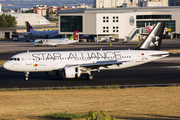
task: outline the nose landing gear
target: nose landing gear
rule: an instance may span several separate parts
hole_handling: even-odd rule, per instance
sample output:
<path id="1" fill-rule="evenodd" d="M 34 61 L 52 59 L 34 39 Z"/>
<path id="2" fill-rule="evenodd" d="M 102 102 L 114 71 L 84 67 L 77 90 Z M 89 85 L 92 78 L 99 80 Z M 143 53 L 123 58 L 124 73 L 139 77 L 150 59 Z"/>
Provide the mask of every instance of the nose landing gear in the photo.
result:
<path id="1" fill-rule="evenodd" d="M 28 79 L 29 75 L 29 72 L 25 72 L 25 75 L 24 80 L 27 81 L 28 81 L 29 77 Z"/>

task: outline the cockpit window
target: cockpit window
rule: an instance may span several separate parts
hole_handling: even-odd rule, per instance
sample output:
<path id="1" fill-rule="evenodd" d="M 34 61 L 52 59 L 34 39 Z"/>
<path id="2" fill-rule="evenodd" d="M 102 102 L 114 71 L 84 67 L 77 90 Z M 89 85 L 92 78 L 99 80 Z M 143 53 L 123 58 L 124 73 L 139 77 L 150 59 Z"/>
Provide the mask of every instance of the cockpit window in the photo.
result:
<path id="1" fill-rule="evenodd" d="M 12 58 L 9 60 L 14 61 L 20 61 L 20 58 Z"/>

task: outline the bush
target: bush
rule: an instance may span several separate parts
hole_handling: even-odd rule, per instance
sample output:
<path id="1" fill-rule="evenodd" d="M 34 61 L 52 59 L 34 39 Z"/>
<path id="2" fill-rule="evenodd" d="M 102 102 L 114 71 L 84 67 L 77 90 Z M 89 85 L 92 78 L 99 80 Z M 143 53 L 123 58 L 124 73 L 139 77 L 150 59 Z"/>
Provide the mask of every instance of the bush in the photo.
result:
<path id="1" fill-rule="evenodd" d="M 89 110 L 89 113 L 86 119 L 89 120 L 115 120 L 115 118 L 114 117 L 110 117 L 108 114 L 107 115 L 105 111 L 101 111 L 96 115 L 92 109 L 90 112 Z"/>

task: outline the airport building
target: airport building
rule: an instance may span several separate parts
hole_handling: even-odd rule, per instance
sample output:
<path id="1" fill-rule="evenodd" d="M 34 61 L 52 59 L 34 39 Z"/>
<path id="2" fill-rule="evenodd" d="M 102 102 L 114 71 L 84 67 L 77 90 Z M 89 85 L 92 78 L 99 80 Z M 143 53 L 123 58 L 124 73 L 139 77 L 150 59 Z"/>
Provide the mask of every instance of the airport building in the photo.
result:
<path id="1" fill-rule="evenodd" d="M 80 35 L 89 35 L 94 36 L 98 40 L 100 36 L 111 36 L 115 39 L 122 39 L 135 40 L 139 39 L 150 32 L 154 25 L 162 21 L 166 22 L 166 29 L 164 34 L 172 37 L 179 38 L 180 32 L 180 21 L 179 17 L 180 11 L 180 7 L 174 6 L 172 7 L 145 7 L 123 8 L 100 8 L 86 9 L 64 10 L 56 10 L 59 14 L 59 34 L 72 34 L 73 31 L 78 30 Z"/>
<path id="2" fill-rule="evenodd" d="M 2 13 L 2 4 L 0 4 L 0 13 Z"/>
<path id="3" fill-rule="evenodd" d="M 44 17 L 40 15 L 33 13 L 13 13 L 15 14 L 10 14 L 10 15 L 15 17 L 17 22 L 17 27 L 12 27 L 0 28 L 0 39 L 12 39 L 12 35 L 15 34 L 24 34 L 22 33 L 27 32 L 25 24 L 25 21 L 28 21 L 31 25 L 36 31 L 53 31 L 58 30 L 57 25 L 56 27 L 55 23 L 51 23 Z"/>
<path id="4" fill-rule="evenodd" d="M 180 0 L 169 0 L 169 6 L 180 6 Z"/>
<path id="5" fill-rule="evenodd" d="M 25 26 L 25 21 L 27 21 L 32 25 L 37 25 L 35 26 L 42 25 L 50 25 L 50 23 L 46 18 L 41 16 L 41 15 L 33 13 L 14 13 L 16 14 L 11 14 L 11 16 L 14 16 L 16 18 L 17 22 L 17 26 Z"/>

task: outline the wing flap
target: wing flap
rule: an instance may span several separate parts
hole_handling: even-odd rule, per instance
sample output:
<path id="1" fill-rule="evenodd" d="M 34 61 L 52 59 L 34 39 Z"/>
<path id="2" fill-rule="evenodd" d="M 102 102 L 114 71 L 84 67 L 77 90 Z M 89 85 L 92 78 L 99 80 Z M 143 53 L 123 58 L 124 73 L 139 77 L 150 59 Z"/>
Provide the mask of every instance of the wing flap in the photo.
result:
<path id="1" fill-rule="evenodd" d="M 123 63 L 124 62 L 129 62 L 127 61 L 120 61 L 116 60 L 113 60 L 109 61 L 99 61 L 92 63 L 82 64 L 78 66 L 82 67 L 91 68 L 106 67 L 112 65 L 119 65 Z"/>

